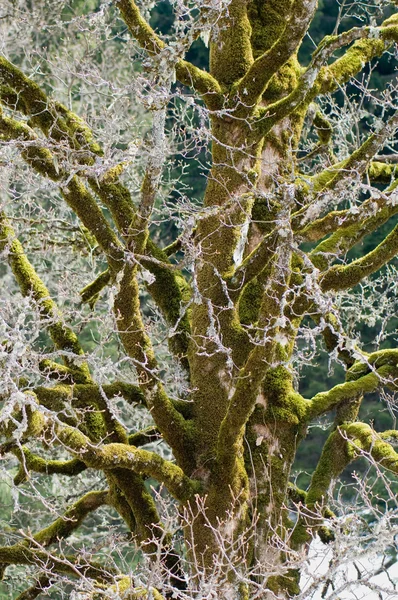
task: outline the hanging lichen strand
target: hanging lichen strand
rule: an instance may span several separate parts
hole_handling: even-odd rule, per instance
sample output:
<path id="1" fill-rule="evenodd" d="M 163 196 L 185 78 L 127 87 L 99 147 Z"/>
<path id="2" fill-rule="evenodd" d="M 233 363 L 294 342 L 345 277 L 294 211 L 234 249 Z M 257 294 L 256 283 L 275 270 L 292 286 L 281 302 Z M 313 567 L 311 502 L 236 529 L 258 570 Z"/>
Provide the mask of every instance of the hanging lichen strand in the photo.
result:
<path id="1" fill-rule="evenodd" d="M 298 55 L 318 9 L 316 0 L 228 0 L 171 2 L 175 28 L 165 35 L 150 26 L 150 3 L 116 0 L 113 7 L 94 1 L 86 15 L 78 2 L 71 13 L 63 6 L 57 19 L 46 11 L 50 53 L 52 28 L 69 27 L 76 44 L 98 60 L 91 73 L 67 35 L 63 40 L 65 79 L 51 76 L 51 54 L 41 63 L 40 52 L 21 58 L 14 43 L 0 58 L 0 137 L 5 183 L 0 190 L 0 253 L 9 266 L 4 304 L 34 316 L 37 332 L 22 354 L 3 313 L 0 331 L 0 364 L 3 369 L 0 418 L 1 452 L 14 474 L 14 485 L 41 495 L 36 483 L 59 476 L 71 493 L 56 510 L 43 494 L 43 516 L 4 532 L 0 560 L 4 575 L 23 564 L 35 580 L 17 598 L 35 598 L 49 588 L 71 590 L 87 599 L 189 598 L 230 600 L 287 599 L 300 593 L 300 573 L 315 535 L 330 545 L 343 529 L 333 502 L 332 485 L 357 458 L 366 457 L 385 481 L 398 472 L 397 430 L 375 431 L 372 421 L 359 421 L 362 400 L 375 393 L 395 393 L 398 374 L 398 351 L 393 348 L 365 352 L 344 325 L 344 301 L 359 284 L 365 287 L 398 253 L 395 133 L 398 127 L 394 82 L 377 93 L 370 89 L 371 62 L 391 52 L 398 39 L 398 13 L 369 9 L 369 19 L 347 28 L 342 5 L 333 35 L 323 37 L 305 64 Z M 330 358 L 345 367 L 336 385 L 325 367 L 323 392 L 302 396 L 298 361 L 304 345 L 320 338 Z M 295 486 L 294 461 L 310 426 L 329 413 L 334 419 L 306 491 Z M 203 201 L 178 195 L 168 180 L 179 162 L 199 155 L 204 145 L 211 158 Z M 43 241 L 44 212 L 57 228 L 58 202 L 72 251 L 81 257 L 75 265 L 65 259 L 65 275 L 36 249 Z M 42 222 L 25 202 L 22 179 L 12 184 L 13 162 L 35 183 Z M 199 35 L 211 36 L 208 70 L 197 67 L 185 57 Z M 40 21 L 32 2 L 7 3 L 6 28 L 27 14 Z M 363 100 L 351 130 L 340 116 L 350 94 L 353 85 Z M 95 80 L 104 108 L 84 111 L 84 95 Z M 132 119 L 145 119 L 148 134 L 144 141 L 125 139 Z M 123 68 L 107 74 L 107 52 L 116 43 Z M 85 280 L 78 306 L 71 286 L 91 271 L 96 277 Z M 108 113 L 114 140 L 101 133 L 101 119 Z M 117 113 L 133 97 L 145 108 Z M 376 288 L 383 298 L 392 297 L 387 279 Z M 86 538 L 92 522 L 96 523 L 92 549 Z M 200 137 L 200 151 L 192 151 L 193 130 Z M 185 147 L 166 139 L 185 135 Z M 73 52 L 83 66 L 74 73 Z M 74 89 L 74 76 L 82 83 L 78 94 Z M 175 224 L 165 233 L 164 221 Z"/>

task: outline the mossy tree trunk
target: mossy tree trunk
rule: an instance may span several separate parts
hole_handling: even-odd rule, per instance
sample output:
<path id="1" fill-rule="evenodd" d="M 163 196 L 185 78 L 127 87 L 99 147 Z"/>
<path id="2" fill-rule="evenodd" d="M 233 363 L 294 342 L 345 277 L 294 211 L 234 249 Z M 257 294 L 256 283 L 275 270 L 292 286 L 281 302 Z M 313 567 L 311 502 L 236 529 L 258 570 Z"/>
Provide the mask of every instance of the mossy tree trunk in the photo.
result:
<path id="1" fill-rule="evenodd" d="M 115 329 L 125 359 L 134 367 L 134 381 L 98 382 L 87 352 L 63 315 L 14 232 L 13 217 L 0 212 L 0 245 L 23 295 L 36 303 L 38 316 L 51 337 L 56 360 L 44 357 L 33 381 L 11 381 L 23 391 L 24 402 L 15 399 L 14 413 L 0 422 L 4 453 L 10 453 L 20 462 L 15 484 L 22 485 L 32 472 L 75 477 L 89 468 L 103 474 L 108 489 L 87 492 L 50 526 L 0 549 L 0 562 L 7 565 L 35 565 L 46 572 L 30 590 L 31 597 L 55 577 L 85 577 L 103 598 L 119 592 L 125 598 L 205 596 L 206 586 L 214 586 L 219 599 L 290 598 L 299 593 L 299 567 L 316 532 L 325 538 L 324 518 L 335 518 L 326 506 L 330 485 L 353 460 L 366 454 L 378 466 L 398 474 L 398 457 L 393 448 L 397 431 L 377 432 L 357 419 L 363 397 L 384 387 L 395 389 L 398 352 L 393 349 L 366 354 L 348 340 L 334 305 L 338 292 L 352 288 L 383 267 L 398 254 L 398 228 L 393 229 L 376 248 L 354 260 L 346 260 L 347 252 L 397 214 L 395 166 L 377 158 L 397 130 L 398 118 L 390 105 L 373 131 L 366 131 L 347 155 L 338 159 L 333 127 L 317 100 L 335 92 L 398 41 L 398 15 L 323 39 L 307 67 L 299 64 L 298 52 L 318 7 L 314 0 L 232 0 L 190 18 L 193 29 L 202 18 L 211 28 L 209 71 L 201 70 L 183 57 L 187 42 L 175 48 L 153 30 L 133 0 L 116 0 L 116 9 L 151 65 L 156 85 L 167 81 L 167 91 L 152 104 L 152 140 L 137 202 L 122 178 L 128 159 L 98 173 L 94 169 L 103 159 L 103 150 L 87 124 L 4 57 L 0 58 L 0 135 L 5 147 L 14 144 L 29 168 L 60 187 L 61 196 L 95 241 L 107 268 L 82 290 L 82 298 L 93 310 L 100 294 L 110 286 Z M 161 250 L 153 240 L 161 173 L 164 166 L 164 135 L 173 76 L 196 95 L 208 118 L 212 160 L 202 206 L 195 214 L 193 232 Z M 136 545 L 160 564 L 155 586 L 149 576 L 147 588 L 91 559 L 82 566 L 78 553 L 66 559 L 46 547 L 66 539 L 101 506 L 111 507 L 122 518 Z M 298 392 L 296 361 L 299 334 L 310 320 L 329 352 L 346 367 L 346 381 L 308 399 Z M 307 491 L 295 489 L 290 480 L 296 454 L 311 422 L 334 410 L 337 417 Z M 184 374 L 186 390 L 183 401 L 172 396 L 142 305 L 142 272 L 151 273 L 145 287 L 170 331 L 170 353 Z M 156 479 L 178 503 L 180 524 L 185 536 L 184 548 L 179 555 L 146 481 Z M 154 422 L 141 432 L 115 416 L 113 398 L 144 407 Z M 334 209 L 352 182 L 367 185 L 367 195 L 355 208 Z M 47 453 L 50 439 L 69 453 L 69 460 L 45 459 L 28 447 L 41 443 Z M 301 148 L 308 127 L 318 140 L 302 167 Z M 162 440 L 173 453 L 173 461 L 140 446 Z M 190 273 L 171 258 L 175 250 L 190 264 Z M 385 186 L 378 196 L 372 183 Z M 323 152 L 325 165 L 315 160 Z M 6 403 L 11 388 L 0 398 Z"/>

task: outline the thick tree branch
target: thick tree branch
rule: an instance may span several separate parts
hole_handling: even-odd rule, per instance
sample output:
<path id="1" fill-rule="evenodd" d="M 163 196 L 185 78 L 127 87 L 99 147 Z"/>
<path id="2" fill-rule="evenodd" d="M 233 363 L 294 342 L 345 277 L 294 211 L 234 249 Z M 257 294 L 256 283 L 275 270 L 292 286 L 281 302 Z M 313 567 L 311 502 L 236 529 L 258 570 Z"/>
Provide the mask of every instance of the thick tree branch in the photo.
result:
<path id="1" fill-rule="evenodd" d="M 366 277 L 376 272 L 398 254 L 398 225 L 393 230 L 375 249 L 359 259 L 352 261 L 348 266 L 332 266 L 321 278 L 320 284 L 323 291 L 348 289 L 353 287 L 359 283 Z"/>
<path id="2" fill-rule="evenodd" d="M 376 160 L 371 162 L 368 169 L 367 173 L 371 181 L 377 183 L 390 183 L 397 178 L 398 172 L 398 168 L 395 160 L 394 164 L 394 158 L 398 159 L 395 155 L 391 155 L 391 162 L 388 162 L 388 156 L 384 156 L 385 162 L 381 162 L 381 156 L 379 155 L 374 157 Z"/>
<path id="3" fill-rule="evenodd" d="M 264 337 L 251 351 L 245 364 L 239 374 L 234 392 L 231 399 L 225 416 L 220 427 L 217 444 L 217 453 L 220 466 L 227 473 L 232 470 L 239 452 L 240 439 L 243 429 L 254 407 L 260 385 L 267 371 L 271 367 L 278 344 L 276 334 L 280 327 L 280 318 L 283 317 L 284 308 L 282 300 L 287 288 L 291 272 L 291 232 L 285 229 L 287 222 L 281 222 L 278 248 L 275 254 L 275 259 L 267 285 L 263 293 L 262 303 L 260 308 L 258 326 Z"/>
<path id="4" fill-rule="evenodd" d="M 231 298 L 234 302 L 242 292 L 245 285 L 247 284 L 260 274 L 269 264 L 276 250 L 278 238 L 278 232 L 277 230 L 267 234 L 258 245 L 245 259 L 235 272 L 228 282 L 229 286 L 229 292 Z"/>
<path id="5" fill-rule="evenodd" d="M 51 101 L 40 87 L 19 69 L 4 57 L 0 57 L 0 100 L 11 108 L 18 110 L 31 117 L 30 121 L 32 125 L 41 129 L 45 135 L 57 141 L 67 142 L 70 147 L 78 151 L 75 156 L 80 160 L 81 164 L 88 164 L 91 154 L 101 155 L 102 151 L 99 145 L 93 141 L 92 133 L 83 120 L 60 103 Z"/>
<path id="6" fill-rule="evenodd" d="M 48 572 L 52 572 L 82 578 L 86 578 L 105 583 L 114 581 L 114 577 L 118 574 L 112 569 L 105 568 L 100 564 L 93 561 L 88 562 L 81 558 L 74 556 L 59 557 L 52 553 L 38 549 L 25 546 L 21 544 L 12 546 L 0 547 L 0 563 L 7 565 L 36 565 Z"/>
<path id="7" fill-rule="evenodd" d="M 385 385 L 385 381 L 398 375 L 397 366 L 384 365 L 374 371 L 362 376 L 354 381 L 348 381 L 342 384 L 337 385 L 329 391 L 320 393 L 313 397 L 308 405 L 306 419 L 313 420 L 314 418 L 332 410 L 343 401 L 354 400 L 366 393 L 373 392 L 381 386 Z"/>
<path id="8" fill-rule="evenodd" d="M 59 474 L 70 476 L 75 476 L 81 473 L 87 468 L 84 462 L 83 462 L 78 459 L 74 459 L 66 461 L 56 460 L 47 460 L 31 452 L 26 446 L 22 446 L 22 448 L 16 447 L 12 450 L 14 455 L 19 459 L 20 463 L 19 471 L 18 472 L 14 479 L 14 484 L 18 486 L 27 479 L 30 471 L 48 475 Z"/>
<path id="9" fill-rule="evenodd" d="M 336 60 L 333 64 L 323 68 L 319 75 L 314 87 L 314 90 L 317 95 L 335 91 L 341 85 L 348 81 L 363 69 L 364 64 L 379 56 L 398 40 L 398 15 L 394 14 L 382 23 L 379 28 L 369 27 L 361 28 L 360 37 L 364 37 L 353 44 L 345 53 L 342 57 Z"/>
<path id="10" fill-rule="evenodd" d="M 273 126 L 283 118 L 290 114 L 302 103 L 309 104 L 320 94 L 333 92 L 362 70 L 365 64 L 375 58 L 382 55 L 398 38 L 398 15 L 393 15 L 378 28 L 372 27 L 356 28 L 343 33 L 336 37 L 331 36 L 326 38 L 315 53 L 312 61 L 303 74 L 294 90 L 285 97 L 263 109 L 259 110 L 257 116 L 259 133 L 264 136 L 271 130 Z M 342 58 L 338 59 L 330 66 L 323 66 L 331 54 L 339 48 L 353 41 L 358 40 L 347 50 Z"/>
<path id="11" fill-rule="evenodd" d="M 173 449 L 180 464 L 187 465 L 189 461 L 191 442 L 191 436 L 184 418 L 174 407 L 157 376 L 158 368 L 151 342 L 145 330 L 141 315 L 138 283 L 137 278 L 137 265 L 126 264 L 120 284 L 119 292 L 115 299 L 114 309 L 120 338 L 128 355 L 133 359 L 138 375 L 141 388 L 146 397 L 147 404 L 150 409 L 155 422 L 167 442 Z"/>
<path id="12" fill-rule="evenodd" d="M 130 434 L 128 440 L 129 444 L 134 446 L 139 447 L 158 440 L 162 438 L 161 434 L 156 426 L 150 426 L 143 430 Z"/>
<path id="13" fill-rule="evenodd" d="M 223 88 L 228 88 L 244 76 L 247 71 L 253 63 L 253 57 L 250 36 L 251 32 L 251 28 L 247 12 L 247 3 L 240 0 L 231 0 L 228 6 L 220 16 L 217 35 L 211 42 L 210 47 L 210 69 L 211 73 Z"/>
<path id="14" fill-rule="evenodd" d="M 85 187 L 79 177 L 56 167 L 53 156 L 38 138 L 32 129 L 26 124 L 4 116 L 0 115 L 0 134 L 3 139 L 20 141 L 21 147 L 21 155 L 32 168 L 42 175 L 60 183 L 60 187 L 62 195 L 68 204 L 81 220 L 85 226 L 94 236 L 98 243 L 105 253 L 111 269 L 117 272 L 120 268 L 120 264 L 123 258 L 123 253 L 120 242 L 110 227 L 97 203 Z"/>
<path id="15" fill-rule="evenodd" d="M 266 52 L 262 56 L 258 57 L 245 75 L 241 80 L 237 88 L 237 93 L 242 102 L 249 108 L 257 104 L 261 98 L 274 74 L 286 63 L 297 50 L 308 28 L 317 7 L 317 0 L 295 0 L 291 8 L 290 18 L 287 23 L 284 31 L 276 43 Z"/>
<path id="16" fill-rule="evenodd" d="M 68 181 L 67 186 L 61 189 L 64 198 L 95 237 L 107 256 L 113 276 L 120 271 L 124 263 L 120 242 L 111 229 L 94 199 L 86 189 L 79 178 L 55 166 L 51 152 L 44 146 L 30 127 L 23 123 L 4 117 L 2 121 L 3 134 L 10 139 L 19 139 L 23 142 L 27 142 L 27 147 L 22 146 L 22 155 L 35 170 L 57 182 Z M 0 64 L 0 78 L 13 84 L 18 94 L 23 100 L 21 109 L 25 114 L 34 115 L 33 121 L 45 134 L 57 140 L 66 141 L 71 148 L 75 148 L 77 143 L 76 138 L 94 154 L 101 154 L 100 147 L 93 142 L 93 135 L 89 127 L 77 116 L 58 103 L 52 103 L 41 89 L 13 65 L 4 59 Z M 177 356 L 184 357 L 187 350 L 187 334 L 189 330 L 187 315 L 181 315 L 181 301 L 189 299 L 190 291 L 182 275 L 161 267 L 162 262 L 167 263 L 167 257 L 148 239 L 148 251 L 160 261 L 156 265 L 149 260 L 143 262 L 143 266 L 153 273 L 156 279 L 148 288 L 169 324 L 177 329 L 171 339 L 171 348 Z M 137 214 L 129 191 L 118 179 L 125 165 L 121 164 L 106 173 L 100 180 L 88 176 L 89 183 L 94 191 L 109 209 L 116 225 L 128 246 L 133 244 L 139 232 L 136 225 Z M 106 271 L 82 291 L 84 301 L 95 301 L 99 292 L 108 282 L 109 275 Z M 91 164 L 94 158 L 84 157 L 83 163 Z M 182 358 L 183 365 L 187 366 L 186 360 Z"/>
<path id="17" fill-rule="evenodd" d="M 93 491 L 86 494 L 82 497 L 69 508 L 65 511 L 64 515 L 55 520 L 52 524 L 33 535 L 32 538 L 27 537 L 27 543 L 32 546 L 34 543 L 39 544 L 42 549 L 54 543 L 61 539 L 64 539 L 71 535 L 75 530 L 79 528 L 86 517 L 92 512 L 104 505 L 109 503 L 108 491 Z"/>
<path id="18" fill-rule="evenodd" d="M 133 0 L 116 0 L 116 4 L 120 10 L 122 16 L 132 35 L 149 54 L 158 55 L 162 53 L 166 56 L 168 49 L 163 41 L 150 26 L 142 16 L 138 8 Z M 222 104 L 222 100 L 221 89 L 216 79 L 209 74 L 196 67 L 189 62 L 178 58 L 174 66 L 176 70 L 176 74 L 181 83 L 192 87 L 201 94 L 207 105 L 212 109 L 221 108 Z"/>
<path id="19" fill-rule="evenodd" d="M 331 261 L 346 253 L 366 236 L 371 234 L 375 231 L 392 217 L 398 213 L 398 206 L 393 203 L 386 205 L 384 198 L 381 202 L 376 200 L 371 199 L 366 202 L 366 206 L 361 206 L 358 212 L 354 215 L 348 214 L 335 232 L 328 238 L 317 246 L 309 255 L 312 262 L 319 269 L 323 270 L 327 269 Z M 376 213 L 372 215 L 375 211 L 377 204 L 381 207 Z"/>
<path id="20" fill-rule="evenodd" d="M 6 218 L 3 213 L 0 213 L 0 252 L 8 251 L 8 260 L 21 291 L 24 296 L 31 295 L 38 304 L 41 314 L 49 320 L 49 331 L 52 339 L 55 345 L 58 349 L 72 352 L 78 356 L 85 355 L 76 336 L 73 331 L 64 324 L 58 309 L 55 303 L 51 298 L 49 292 L 24 253 L 22 246 L 15 236 L 15 232 Z M 84 377 L 87 382 L 90 377 L 87 365 L 81 364 L 75 364 L 73 360 L 66 358 L 66 364 L 74 371 L 78 371 L 80 377 Z"/>
<path id="21" fill-rule="evenodd" d="M 383 124 L 383 127 L 369 136 L 361 145 L 358 149 L 353 152 L 348 158 L 335 165 L 331 168 L 323 171 L 314 177 L 312 181 L 315 190 L 329 190 L 334 188 L 342 180 L 355 174 L 363 174 L 376 154 L 384 145 L 388 138 L 393 137 L 398 126 L 398 110 Z"/>
<path id="22" fill-rule="evenodd" d="M 65 447 L 85 462 L 89 467 L 106 470 L 111 469 L 129 469 L 139 474 L 148 474 L 164 484 L 173 496 L 180 501 L 186 501 L 199 491 L 198 483 L 188 478 L 178 466 L 164 459 L 155 453 L 140 449 L 124 444 L 113 443 L 100 447 L 94 446 L 84 434 L 73 428 L 66 427 L 58 431 L 58 437 Z"/>
<path id="23" fill-rule="evenodd" d="M 330 485 L 353 460 L 364 455 L 368 455 L 381 467 L 398 474 L 398 455 L 387 440 L 392 440 L 396 443 L 398 436 L 398 432 L 394 430 L 381 433 L 375 432 L 368 424 L 357 422 L 341 426 L 330 435 L 325 445 L 320 459 L 312 477 L 311 483 L 307 495 L 307 506 L 310 507 L 322 502 L 326 498 Z"/>

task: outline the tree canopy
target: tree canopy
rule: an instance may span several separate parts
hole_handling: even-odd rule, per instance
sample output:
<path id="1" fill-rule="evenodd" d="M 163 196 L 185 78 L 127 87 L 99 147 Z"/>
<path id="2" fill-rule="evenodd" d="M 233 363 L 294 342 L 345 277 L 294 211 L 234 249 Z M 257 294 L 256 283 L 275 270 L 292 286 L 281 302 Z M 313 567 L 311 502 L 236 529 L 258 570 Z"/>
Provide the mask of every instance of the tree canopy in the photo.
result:
<path id="1" fill-rule="evenodd" d="M 398 252 L 396 135 L 398 120 L 394 54 L 398 38 L 398 14 L 392 2 L 318 3 L 314 0 L 173 0 L 169 2 L 5 0 L 1 4 L 0 103 L 0 242 L 2 291 L 0 301 L 0 452 L 3 466 L 0 493 L 3 503 L 0 559 L 3 598 L 161 599 L 284 600 L 291 598 L 348 598 L 353 587 L 375 589 L 380 598 L 394 598 L 394 580 L 376 580 L 395 562 L 397 446 L 396 256 Z M 309 556 L 319 541 L 327 547 L 329 567 L 324 577 L 307 576 Z M 326 431 L 315 458 L 304 454 L 309 433 L 320 424 Z M 341 575 L 342 564 L 373 556 L 373 570 L 356 567 L 355 577 Z"/>

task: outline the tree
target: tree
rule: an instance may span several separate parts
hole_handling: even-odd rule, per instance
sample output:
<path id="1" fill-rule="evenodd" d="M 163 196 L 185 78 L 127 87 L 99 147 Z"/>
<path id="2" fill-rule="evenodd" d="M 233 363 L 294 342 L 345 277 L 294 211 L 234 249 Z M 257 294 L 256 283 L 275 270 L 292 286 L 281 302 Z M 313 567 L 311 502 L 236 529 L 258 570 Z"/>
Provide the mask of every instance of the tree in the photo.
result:
<path id="1" fill-rule="evenodd" d="M 390 5 L 341 4 L 333 34 L 323 37 L 307 62 L 298 54 L 318 8 L 314 0 L 258 0 L 172 1 L 172 29 L 162 34 L 150 24 L 152 3 L 117 0 L 111 5 L 100 2 L 3 2 L 0 72 L 2 167 L 0 250 L 4 259 L 1 328 L 1 444 L 6 483 L 13 474 L 13 499 L 20 516 L 5 510 L 0 557 L 6 583 L 29 571 L 34 584 L 17 587 L 21 598 L 52 597 L 99 598 L 288 598 L 300 593 L 300 572 L 316 535 L 333 550 L 327 582 L 314 579 L 304 598 L 323 588 L 323 597 L 337 597 L 334 580 L 342 541 L 348 533 L 357 553 L 383 552 L 394 545 L 394 474 L 398 473 L 397 429 L 378 430 L 358 416 L 369 395 L 376 393 L 394 417 L 398 351 L 393 347 L 395 320 L 388 324 L 388 312 L 396 309 L 393 260 L 398 252 L 395 134 L 398 124 L 395 81 L 385 81 L 385 89 L 372 89 L 375 61 L 392 54 L 398 38 L 398 15 Z M 307 489 L 296 486 L 295 459 L 309 427 L 325 414 L 333 420 Z M 360 495 L 337 508 L 333 485 L 365 457 L 384 488 L 369 488 L 357 477 Z M 207 178 L 203 200 L 191 197 L 184 171 L 196 159 Z M 201 37 L 210 40 L 209 69 L 199 67 L 185 58 Z M 339 368 L 335 382 L 324 361 L 310 368 L 321 348 Z M 306 397 L 311 377 L 320 379 L 324 390 Z M 370 574 L 360 573 L 359 582 L 375 587 Z M 361 321 L 370 326 L 361 342 Z M 303 360 L 307 377 L 299 377 Z"/>

